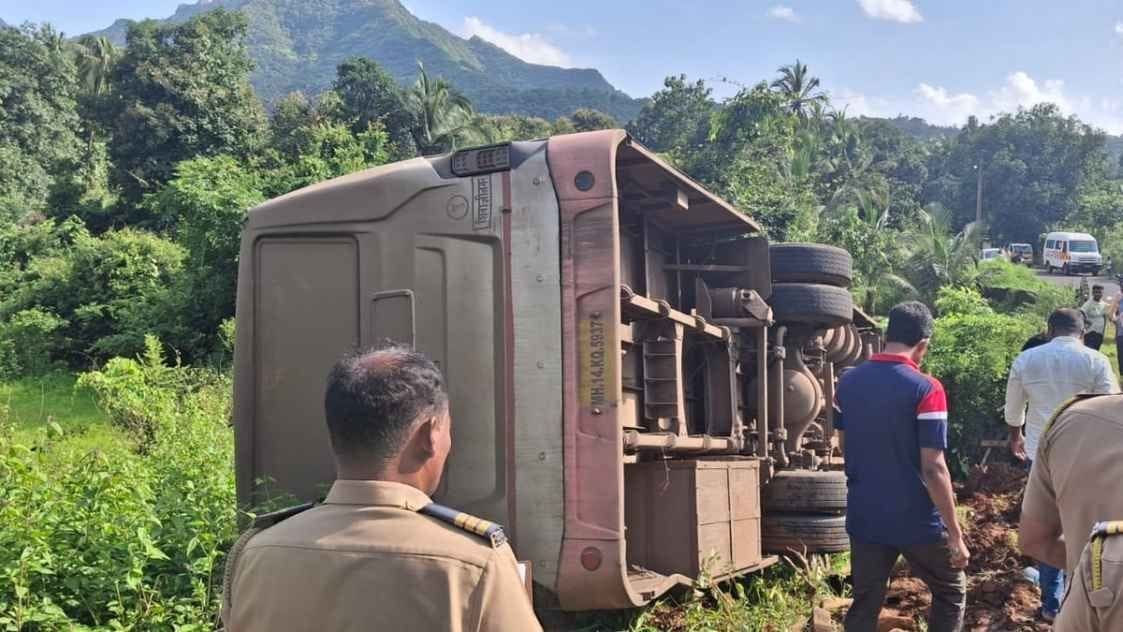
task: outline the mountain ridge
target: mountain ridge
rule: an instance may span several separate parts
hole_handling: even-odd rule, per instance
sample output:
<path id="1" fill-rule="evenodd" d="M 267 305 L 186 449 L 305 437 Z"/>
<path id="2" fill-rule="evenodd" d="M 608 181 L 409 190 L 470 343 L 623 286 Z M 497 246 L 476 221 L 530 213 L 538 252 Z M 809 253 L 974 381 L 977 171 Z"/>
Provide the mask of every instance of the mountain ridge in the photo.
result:
<path id="1" fill-rule="evenodd" d="M 615 88 L 594 68 L 556 68 L 526 62 L 478 36 L 465 39 L 437 24 L 417 18 L 397 0 L 202 0 L 193 4 L 181 4 L 165 22 L 178 23 L 217 8 L 242 12 L 249 20 L 247 44 L 256 65 L 250 79 L 262 100 L 269 104 L 291 92 L 300 91 L 312 97 L 331 86 L 337 65 L 351 56 L 365 56 L 374 59 L 404 86 L 415 80 L 419 60 L 433 74 L 443 76 L 473 101 L 481 112 L 496 114 L 519 114 L 556 118 L 584 106 L 610 113 L 622 123 L 634 118 L 643 103 Z M 109 27 L 91 35 L 108 37 L 117 44 L 124 44 L 130 20 L 118 20 Z"/>

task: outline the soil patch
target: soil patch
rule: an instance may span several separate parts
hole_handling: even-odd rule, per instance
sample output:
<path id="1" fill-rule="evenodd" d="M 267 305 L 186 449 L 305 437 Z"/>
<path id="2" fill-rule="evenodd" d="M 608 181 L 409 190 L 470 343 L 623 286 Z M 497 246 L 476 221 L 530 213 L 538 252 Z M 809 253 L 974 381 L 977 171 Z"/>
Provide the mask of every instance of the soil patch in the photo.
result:
<path id="1" fill-rule="evenodd" d="M 957 489 L 960 504 L 969 510 L 966 528 L 967 545 L 972 556 L 968 574 L 968 597 L 965 629 L 974 632 L 1047 632 L 1051 626 L 1035 620 L 1040 604 L 1040 593 L 1036 586 L 1024 578 L 1022 569 L 1034 563 L 1020 554 L 1017 533 L 1022 494 L 1027 473 L 1020 467 L 998 463 L 973 470 L 965 484 Z M 930 605 L 930 598 L 923 582 L 910 576 L 906 565 L 891 584 L 887 605 L 907 617 L 923 619 Z"/>

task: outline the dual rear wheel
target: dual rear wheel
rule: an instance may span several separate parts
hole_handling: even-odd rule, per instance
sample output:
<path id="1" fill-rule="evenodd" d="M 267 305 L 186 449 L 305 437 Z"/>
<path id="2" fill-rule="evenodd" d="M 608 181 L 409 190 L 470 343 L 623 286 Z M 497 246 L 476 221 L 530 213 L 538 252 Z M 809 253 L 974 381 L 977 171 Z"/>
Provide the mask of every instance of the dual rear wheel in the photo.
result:
<path id="1" fill-rule="evenodd" d="M 845 473 L 838 471 L 815 471 L 793 470 L 777 472 L 763 491 L 762 548 L 770 553 L 834 553 L 849 550 L 849 538 L 845 528 L 846 490 Z"/>

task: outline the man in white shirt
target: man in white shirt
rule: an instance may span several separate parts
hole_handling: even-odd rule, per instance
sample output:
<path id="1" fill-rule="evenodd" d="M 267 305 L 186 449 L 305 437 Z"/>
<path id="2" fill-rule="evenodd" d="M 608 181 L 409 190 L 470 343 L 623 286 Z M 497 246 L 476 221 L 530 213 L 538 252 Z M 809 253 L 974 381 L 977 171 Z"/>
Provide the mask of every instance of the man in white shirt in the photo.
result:
<path id="1" fill-rule="evenodd" d="M 1118 393 L 1119 387 L 1114 371 L 1106 357 L 1097 351 L 1084 346 L 1082 339 L 1085 329 L 1083 313 L 1073 309 L 1057 309 L 1048 320 L 1050 342 L 1023 352 L 1015 360 L 1011 368 L 1006 393 L 1005 419 L 1010 429 L 1010 448 L 1019 460 L 1031 461 L 1036 454 L 1039 440 L 1051 417 L 1060 406 L 1079 393 Z M 1042 617 L 1051 621 L 1058 611 L 1063 593 L 1063 576 L 1058 569 L 1042 563 L 1039 568 L 1043 599 Z"/>
<path id="2" fill-rule="evenodd" d="M 1092 286 L 1092 297 L 1081 306 L 1080 310 L 1084 317 L 1087 329 L 1085 333 L 1084 342 L 1087 347 L 1098 351 L 1102 345 L 1106 331 L 1106 327 L 1109 315 L 1109 304 L 1103 299 L 1104 289 L 1102 285 L 1097 284 Z"/>

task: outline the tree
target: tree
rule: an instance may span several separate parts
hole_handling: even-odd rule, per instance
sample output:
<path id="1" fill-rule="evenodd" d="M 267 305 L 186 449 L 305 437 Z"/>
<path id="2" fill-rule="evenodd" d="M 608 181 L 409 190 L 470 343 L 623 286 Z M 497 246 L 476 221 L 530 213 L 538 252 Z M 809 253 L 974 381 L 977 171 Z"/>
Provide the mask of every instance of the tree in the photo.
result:
<path id="1" fill-rule="evenodd" d="M 432 78 L 419 61 L 419 75 L 414 85 L 406 94 L 406 101 L 415 118 L 413 137 L 419 151 L 424 155 L 442 153 L 453 150 L 467 142 L 479 141 L 485 138 L 485 120 L 476 114 L 470 101 L 442 78 Z"/>
<path id="2" fill-rule="evenodd" d="M 1105 135 L 1071 116 L 1065 117 L 1054 104 L 1039 104 L 1029 109 L 1001 115 L 985 126 L 972 118 L 954 139 L 942 145 L 929 164 L 933 179 L 925 200 L 939 202 L 954 212 L 954 228 L 958 229 L 975 219 L 977 184 L 976 165 L 982 170 L 982 203 L 984 218 L 993 239 L 1000 242 L 1037 242 L 1042 233 L 1078 209 L 1080 193 L 1086 183 L 1104 175 L 1107 164 L 1104 152 Z"/>
<path id="3" fill-rule="evenodd" d="M 3 26 L 0 30 L 0 197 L 0 220 L 17 218 L 28 212 L 44 212 L 51 189 L 66 170 L 66 163 L 76 156 L 79 146 L 79 122 L 75 90 L 76 70 L 70 56 L 57 46 L 57 33 L 47 27 L 16 29 Z"/>
<path id="4" fill-rule="evenodd" d="M 493 131 L 493 135 L 497 141 L 521 141 L 547 138 L 555 133 L 555 128 L 550 122 L 542 118 L 519 115 L 489 116 L 486 123 Z"/>
<path id="5" fill-rule="evenodd" d="M 242 158 L 251 155 L 264 139 L 265 115 L 249 84 L 248 75 L 252 67 L 245 44 L 247 22 L 243 14 L 218 10 L 201 14 L 184 23 L 171 25 L 148 21 L 131 25 L 127 36 L 128 48 L 112 74 L 118 105 L 114 119 L 111 152 L 115 168 L 115 179 L 129 204 L 136 205 L 145 193 L 153 192 L 170 179 L 178 162 L 194 157 L 227 154 Z"/>
<path id="6" fill-rule="evenodd" d="M 980 227 L 972 225 L 969 229 L 956 233 L 950 228 L 949 213 L 938 204 L 931 204 L 928 209 L 920 211 L 916 224 L 902 234 L 909 245 L 907 259 L 903 267 L 905 276 L 929 304 L 934 304 L 938 293 L 942 287 L 969 285 L 976 273 L 976 257 L 980 244 Z"/>
<path id="7" fill-rule="evenodd" d="M 710 119 L 717 107 L 711 96 L 711 91 L 701 79 L 693 83 L 687 82 L 685 75 L 665 77 L 663 89 L 655 93 L 644 105 L 636 119 L 628 125 L 627 130 L 640 142 L 655 151 L 669 153 L 681 162 L 684 155 L 701 149 L 706 145 L 710 130 Z"/>
<path id="8" fill-rule="evenodd" d="M 79 41 L 78 76 L 86 92 L 95 97 L 101 96 L 108 92 L 110 78 L 115 64 L 120 57 L 121 51 L 105 36 L 99 37 L 85 36 Z"/>
<path id="9" fill-rule="evenodd" d="M 393 146 L 380 123 L 372 123 L 368 129 L 356 135 L 345 125 L 327 121 L 321 121 L 296 129 L 290 136 L 291 150 L 282 159 L 264 174 L 264 191 L 268 197 L 277 196 L 322 181 L 352 173 L 388 162 L 391 156 L 390 152 Z"/>
<path id="10" fill-rule="evenodd" d="M 153 215 L 161 218 L 161 224 L 173 227 L 176 242 L 187 251 L 187 271 L 182 292 L 177 296 L 183 303 L 183 319 L 192 335 L 191 340 L 186 342 L 188 352 L 205 353 L 222 320 L 233 316 L 241 230 L 248 211 L 265 200 L 260 174 L 248 168 L 239 160 L 229 156 L 195 158 L 177 165 L 174 177 L 156 194 L 149 197 L 145 203 Z"/>
<path id="11" fill-rule="evenodd" d="M 152 333 L 180 342 L 179 314 L 188 313 L 185 309 L 175 309 L 175 294 L 181 283 L 185 253 L 179 246 L 148 232 L 129 229 L 109 232 L 101 236 L 91 235 L 77 219 L 55 224 L 49 220 L 41 225 L 28 225 L 20 229 L 39 243 L 30 248 L 28 260 L 14 271 L 11 290 L 0 297 L 0 331 L 0 339 L 15 326 L 26 336 L 36 332 L 50 338 L 38 340 L 38 346 L 54 360 L 62 361 L 72 367 L 85 367 L 114 355 L 132 355 L 143 349 L 144 335 Z"/>
<path id="12" fill-rule="evenodd" d="M 333 90 L 342 100 L 342 111 L 354 132 L 361 133 L 375 123 L 381 124 L 388 134 L 392 142 L 397 145 L 399 154 L 405 156 L 413 153 L 413 139 L 411 132 L 415 124 L 412 114 L 406 105 L 404 95 L 395 80 L 371 59 L 363 57 L 353 57 L 339 64 Z"/>
<path id="13" fill-rule="evenodd" d="M 576 131 L 581 132 L 616 128 L 618 125 L 614 118 L 604 113 L 588 108 L 582 108 L 572 112 L 568 117 L 573 124 Z"/>
<path id="14" fill-rule="evenodd" d="M 819 78 L 808 75 L 808 67 L 797 59 L 794 64 L 783 66 L 777 70 L 781 76 L 772 82 L 771 86 L 783 95 L 787 103 L 787 107 L 794 113 L 801 117 L 806 116 L 810 105 L 814 103 L 825 103 L 829 100 L 825 92 L 819 89 L 820 83 Z"/>

